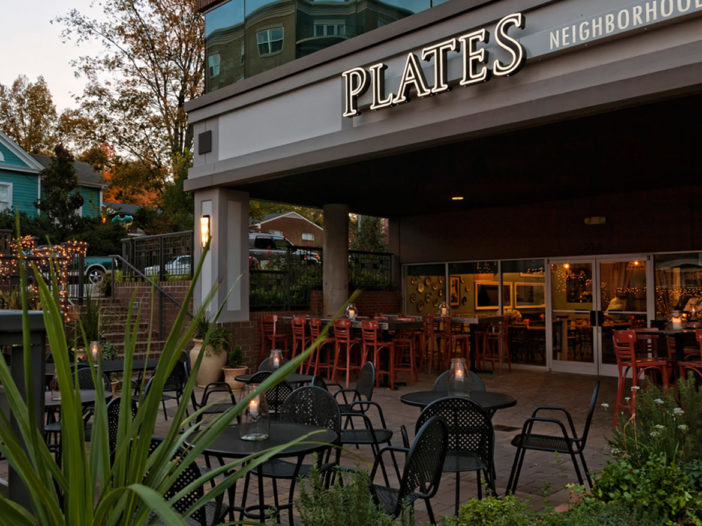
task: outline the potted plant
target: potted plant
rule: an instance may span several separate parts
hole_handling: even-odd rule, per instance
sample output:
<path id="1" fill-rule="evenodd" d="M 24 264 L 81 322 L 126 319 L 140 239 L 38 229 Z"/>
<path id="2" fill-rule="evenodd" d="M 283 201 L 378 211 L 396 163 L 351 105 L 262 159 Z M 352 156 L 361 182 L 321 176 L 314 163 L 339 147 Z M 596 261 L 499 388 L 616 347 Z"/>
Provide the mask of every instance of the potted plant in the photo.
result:
<path id="1" fill-rule="evenodd" d="M 227 351 L 231 334 L 229 330 L 222 326 L 210 322 L 206 315 L 198 317 L 195 321 L 194 342 L 193 348 L 190 351 L 190 358 L 191 364 L 195 363 L 200 353 L 204 340 L 207 340 L 207 345 L 204 351 L 204 355 L 198 372 L 196 382 L 198 386 L 203 387 L 210 383 L 215 382 L 220 380 L 222 373 L 222 369 L 226 362 L 227 358 Z"/>
<path id="2" fill-rule="evenodd" d="M 241 346 L 237 344 L 227 353 L 227 360 L 224 368 L 223 366 L 224 380 L 233 390 L 240 390 L 244 387 L 244 383 L 240 382 L 235 379 L 238 375 L 246 374 L 247 370 L 247 367 L 243 365 L 243 350 Z"/>

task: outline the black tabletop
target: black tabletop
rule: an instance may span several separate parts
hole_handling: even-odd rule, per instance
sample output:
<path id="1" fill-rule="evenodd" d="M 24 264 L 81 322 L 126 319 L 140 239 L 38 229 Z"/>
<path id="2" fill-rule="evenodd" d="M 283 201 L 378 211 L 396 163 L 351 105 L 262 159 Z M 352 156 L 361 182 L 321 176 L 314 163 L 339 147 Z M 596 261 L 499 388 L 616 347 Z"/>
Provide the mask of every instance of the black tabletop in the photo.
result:
<path id="1" fill-rule="evenodd" d="M 469 398 L 485 409 L 492 412 L 496 410 L 514 406 L 517 402 L 515 398 L 510 395 L 503 393 L 488 391 L 472 391 L 468 394 Z M 413 392 L 402 395 L 400 401 L 406 404 L 420 407 L 424 407 L 438 399 L 450 396 L 455 396 L 454 394 L 450 394 L 446 391 L 432 391 L 425 391 Z"/>
<path id="2" fill-rule="evenodd" d="M 45 392 L 45 407 L 58 407 L 61 403 L 60 394 L 58 390 L 52 392 L 48 391 Z M 97 391 L 95 390 L 82 389 L 80 392 L 81 403 L 85 405 L 94 403 L 96 399 L 96 395 Z M 109 390 L 105 392 L 105 397 L 108 398 L 112 396 L 112 394 Z"/>
<path id="3" fill-rule="evenodd" d="M 287 376 L 284 379 L 287 383 L 292 384 L 302 384 L 309 383 L 315 378 L 311 375 L 306 375 L 298 373 L 292 373 Z M 248 383 L 255 373 L 248 373 L 250 374 L 237 375 L 234 380 L 245 383 Z"/>
<path id="4" fill-rule="evenodd" d="M 155 370 L 159 362 L 159 359 L 142 360 L 144 359 L 134 359 L 132 368 L 133 372 L 137 372 L 141 370 Z M 123 372 L 124 368 L 124 360 L 119 359 L 117 360 L 104 360 L 102 363 L 102 370 L 104 373 Z M 53 376 L 55 372 L 55 365 L 52 363 L 47 363 L 45 373 L 48 376 Z"/>
<path id="5" fill-rule="evenodd" d="M 312 452 L 324 446 L 318 443 L 328 444 L 337 440 L 337 433 L 329 429 L 293 423 L 271 420 L 269 439 L 261 441 L 250 441 L 242 440 L 239 435 L 239 425 L 228 426 L 207 448 L 205 452 L 219 457 L 230 458 L 241 458 L 274 447 L 282 445 L 313 432 L 318 432 L 303 442 L 291 446 L 275 456 L 279 457 L 294 456 Z"/>

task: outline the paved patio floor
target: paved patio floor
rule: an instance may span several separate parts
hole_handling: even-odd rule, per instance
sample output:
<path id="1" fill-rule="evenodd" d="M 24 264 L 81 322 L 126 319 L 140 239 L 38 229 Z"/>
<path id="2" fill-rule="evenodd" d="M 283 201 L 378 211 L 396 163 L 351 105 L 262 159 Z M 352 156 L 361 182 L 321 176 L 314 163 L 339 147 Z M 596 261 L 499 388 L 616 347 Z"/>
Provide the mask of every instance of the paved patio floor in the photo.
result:
<path id="1" fill-rule="evenodd" d="M 572 413 L 577 430 L 581 433 L 594 384 L 598 378 L 590 376 L 514 369 L 500 374 L 481 374 L 488 390 L 509 393 L 517 399 L 517 406 L 497 411 L 492 421 L 496 431 L 495 458 L 498 494 L 504 494 L 515 452 L 510 441 L 536 406 L 555 405 L 565 407 Z M 576 483 L 577 479 L 570 458 L 528 450 L 520 479 L 517 495 L 529 499 L 534 508 L 542 508 L 545 504 L 558 505 L 568 500 L 567 484 Z M 420 412 L 419 408 L 401 403 L 400 396 L 407 392 L 431 389 L 435 375 L 420 374 L 419 381 L 411 385 L 403 385 L 394 391 L 384 388 L 376 389 L 373 399 L 382 406 L 388 425 L 394 432 L 393 444 L 401 446 L 400 427 L 404 423 L 413 439 L 414 424 Z M 591 470 L 599 470 L 609 458 L 608 437 L 611 433 L 612 409 L 605 410 L 599 405 L 606 401 L 613 408 L 616 390 L 616 378 L 599 378 L 602 384 L 586 450 L 586 459 Z M 442 478 L 440 489 L 432 504 L 436 516 L 452 514 L 454 509 L 455 475 L 446 473 Z M 477 496 L 475 473 L 466 473 L 461 476 L 461 496 L 463 501 Z M 427 518 L 424 504 L 420 502 L 416 507 L 418 525 L 426 524 Z M 172 419 L 164 420 L 161 410 L 156 430 L 156 434 L 164 434 Z M 343 453 L 342 464 L 352 466 L 360 462 L 353 454 Z M 372 463 L 370 447 L 353 451 Z M 7 478 L 7 464 L 3 461 L 0 465 L 0 477 Z M 175 402 L 169 402 L 167 406 L 170 416 L 174 413 Z M 264 487 L 267 501 L 270 497 L 271 486 Z M 250 497 L 256 499 L 255 490 Z M 288 520 L 283 517 L 283 525 Z"/>

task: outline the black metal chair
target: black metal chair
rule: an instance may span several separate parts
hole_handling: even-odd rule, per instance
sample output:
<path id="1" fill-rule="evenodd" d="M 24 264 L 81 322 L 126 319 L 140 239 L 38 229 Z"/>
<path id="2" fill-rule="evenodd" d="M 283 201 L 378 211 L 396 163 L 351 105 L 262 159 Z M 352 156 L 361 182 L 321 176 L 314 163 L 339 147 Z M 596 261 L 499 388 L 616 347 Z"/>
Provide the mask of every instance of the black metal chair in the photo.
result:
<path id="1" fill-rule="evenodd" d="M 107 414 L 108 438 L 110 454 L 113 455 L 116 449 L 118 438 L 119 418 L 121 403 L 121 397 L 111 399 L 106 408 Z M 132 399 L 131 402 L 131 414 L 132 420 L 136 415 L 137 409 L 137 405 L 136 401 Z"/>
<path id="2" fill-rule="evenodd" d="M 338 404 L 331 394 L 318 386 L 303 386 L 293 391 L 286 399 L 280 409 L 279 418 L 284 421 L 325 428 L 332 430 L 340 437 L 341 427 L 341 415 Z M 262 478 L 266 477 L 272 479 L 275 510 L 288 509 L 290 524 L 293 524 L 293 501 L 295 482 L 299 477 L 308 475 L 312 469 L 312 464 L 303 464 L 300 457 L 295 463 L 281 459 L 269 460 L 258 467 L 255 473 L 259 478 L 259 492 L 262 492 Z M 330 479 L 334 468 L 339 465 L 340 447 L 334 447 L 330 446 L 317 453 L 317 468 Z M 282 505 L 279 501 L 277 480 L 290 480 L 288 502 Z M 243 495 L 244 502 L 247 494 L 250 473 L 247 473 Z M 338 440 L 334 445 L 339 446 Z"/>
<path id="3" fill-rule="evenodd" d="M 381 444 L 391 445 L 391 440 L 393 433 L 387 426 L 381 406 L 376 402 L 371 400 L 376 379 L 375 368 L 372 362 L 366 362 L 361 369 L 355 388 L 343 388 L 334 393 L 341 411 L 341 416 L 344 422 L 340 440 L 342 445 L 370 445 L 375 458 L 379 453 Z M 371 413 L 375 413 L 375 417 L 380 422 L 380 427 L 374 425 Z M 355 425 L 354 420 L 362 420 L 363 426 Z M 384 465 L 381 465 L 387 483 L 387 474 Z M 370 411 L 372 407 L 376 411 Z M 393 462 L 396 463 L 393 455 Z"/>
<path id="4" fill-rule="evenodd" d="M 468 371 L 468 376 L 469 382 L 467 382 L 468 391 L 486 391 L 485 385 L 481 378 L 473 371 Z M 433 388 L 434 391 L 449 391 L 449 375 L 450 371 L 447 370 L 440 374 L 435 381 Z"/>
<path id="5" fill-rule="evenodd" d="M 432 417 L 439 416 L 444 420 L 448 429 L 448 444 L 446 456 L 443 466 L 443 473 L 456 473 L 455 512 L 457 516 L 460 502 L 460 476 L 462 472 L 475 471 L 477 476 L 478 498 L 482 498 L 482 492 L 481 473 L 483 472 L 488 488 L 496 495 L 494 475 L 494 432 L 489 414 L 477 404 L 471 400 L 463 397 L 448 397 L 437 400 L 425 407 L 417 420 L 416 429 L 418 429 Z"/>
<path id="6" fill-rule="evenodd" d="M 412 505 L 418 499 L 424 499 L 431 524 L 436 524 L 430 500 L 437 492 L 445 459 L 449 433 L 446 425 L 440 417 L 436 416 L 427 420 L 417 433 L 413 444 L 410 449 L 398 447 L 389 447 L 383 448 L 376 459 L 371 474 L 371 481 L 375 477 L 378 467 L 382 465 L 382 455 L 386 452 L 406 452 L 407 456 L 402 475 L 398 476 L 399 488 L 391 488 L 388 483 L 384 486 L 373 484 L 371 488 L 375 499 L 382 507 L 386 513 L 396 517 L 400 514 L 404 505 Z"/>
<path id="7" fill-rule="evenodd" d="M 161 401 L 165 420 L 167 420 L 166 401 L 169 400 L 176 400 L 176 403 L 179 404 L 183 395 L 188 378 L 189 373 L 188 372 L 186 362 L 179 360 L 175 365 L 165 382 Z"/>
<path id="8" fill-rule="evenodd" d="M 592 482 L 583 452 L 585 447 L 601 383 L 597 381 L 594 388 L 589 409 L 582 434 L 578 436 L 570 413 L 562 407 L 546 406 L 539 407 L 533 411 L 532 416 L 526 420 L 521 433 L 513 438 L 511 444 L 517 448 L 507 487 L 507 492 L 515 493 L 526 450 L 532 450 L 553 452 L 570 455 L 580 484 L 585 484 L 577 462 L 576 455 L 580 458 L 587 482 L 592 488 Z M 533 429 L 536 423 L 556 425 L 560 432 L 559 434 L 551 435 L 535 433 Z M 566 417 L 567 425 L 558 418 L 537 416 L 544 411 L 561 413 Z"/>
<path id="9" fill-rule="evenodd" d="M 284 402 L 293 391 L 292 387 L 286 381 L 281 381 L 273 387 L 267 390 L 265 394 L 269 409 L 270 412 L 277 418 Z M 272 371 L 264 370 L 260 370 L 252 375 L 247 384 L 260 384 L 273 374 Z"/>
<path id="10" fill-rule="evenodd" d="M 215 499 L 202 506 L 186 519 L 189 525 L 209 526 L 221 523 L 229 509 L 223 504 L 223 495 L 219 495 Z M 200 468 L 195 462 L 191 462 L 180 474 L 173 484 L 164 495 L 164 500 L 171 501 L 175 495 L 189 486 L 201 476 Z M 201 485 L 191 490 L 175 502 L 170 503 L 176 512 L 183 514 L 189 510 L 193 505 L 204 497 L 204 490 Z M 161 438 L 153 437 L 151 443 L 151 453 L 155 450 L 161 442 Z M 185 457 L 186 452 L 182 451 L 174 456 L 173 460 L 176 461 Z"/>

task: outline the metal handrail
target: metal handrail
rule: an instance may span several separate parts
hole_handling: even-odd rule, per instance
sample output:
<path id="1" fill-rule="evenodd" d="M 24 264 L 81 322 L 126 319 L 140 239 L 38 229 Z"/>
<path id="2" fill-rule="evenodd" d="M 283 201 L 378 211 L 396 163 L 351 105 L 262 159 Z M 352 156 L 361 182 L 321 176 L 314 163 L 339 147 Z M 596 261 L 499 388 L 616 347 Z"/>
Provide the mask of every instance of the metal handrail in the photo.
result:
<path id="1" fill-rule="evenodd" d="M 113 261 L 112 269 L 116 269 L 115 260 L 120 262 L 126 267 L 133 271 L 137 276 L 150 283 L 152 287 L 159 292 L 159 339 L 162 339 L 164 331 L 163 326 L 163 299 L 164 297 L 180 309 L 183 305 L 179 301 L 166 291 L 150 278 L 143 273 L 123 257 L 119 255 L 110 255 Z M 113 294 L 115 289 L 115 274 L 113 270 L 111 274 L 111 282 Z M 186 309 L 186 312 L 193 320 L 195 317 L 193 313 Z"/>

